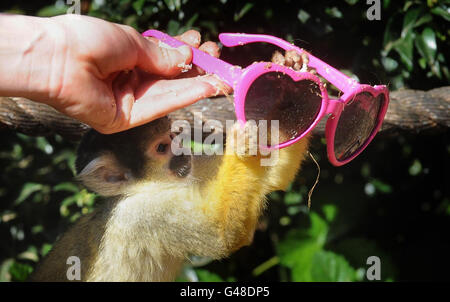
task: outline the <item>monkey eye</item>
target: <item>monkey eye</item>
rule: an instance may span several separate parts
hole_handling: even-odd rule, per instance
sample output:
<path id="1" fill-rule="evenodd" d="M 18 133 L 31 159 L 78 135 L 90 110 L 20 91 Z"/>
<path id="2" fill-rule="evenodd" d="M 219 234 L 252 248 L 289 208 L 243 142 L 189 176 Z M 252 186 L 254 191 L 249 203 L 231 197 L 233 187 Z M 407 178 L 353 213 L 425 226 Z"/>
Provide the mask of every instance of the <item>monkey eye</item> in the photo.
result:
<path id="1" fill-rule="evenodd" d="M 168 146 L 168 144 L 165 144 L 161 143 L 157 145 L 157 153 L 163 154 L 166 153 Z"/>

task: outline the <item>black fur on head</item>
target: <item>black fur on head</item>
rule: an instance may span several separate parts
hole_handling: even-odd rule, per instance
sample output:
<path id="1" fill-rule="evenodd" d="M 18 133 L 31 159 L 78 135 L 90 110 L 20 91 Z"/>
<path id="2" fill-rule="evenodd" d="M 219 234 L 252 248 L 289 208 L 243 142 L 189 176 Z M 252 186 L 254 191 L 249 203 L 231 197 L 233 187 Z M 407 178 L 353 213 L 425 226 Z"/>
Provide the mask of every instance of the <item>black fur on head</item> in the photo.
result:
<path id="1" fill-rule="evenodd" d="M 94 159 L 105 153 L 112 153 L 120 165 L 129 168 L 134 177 L 139 178 L 144 176 L 145 151 L 146 144 L 155 136 L 170 130 L 170 121 L 166 116 L 146 124 L 122 132 L 111 134 L 102 134 L 92 129 L 84 135 L 78 148 L 77 157 L 75 164 L 77 175 Z"/>

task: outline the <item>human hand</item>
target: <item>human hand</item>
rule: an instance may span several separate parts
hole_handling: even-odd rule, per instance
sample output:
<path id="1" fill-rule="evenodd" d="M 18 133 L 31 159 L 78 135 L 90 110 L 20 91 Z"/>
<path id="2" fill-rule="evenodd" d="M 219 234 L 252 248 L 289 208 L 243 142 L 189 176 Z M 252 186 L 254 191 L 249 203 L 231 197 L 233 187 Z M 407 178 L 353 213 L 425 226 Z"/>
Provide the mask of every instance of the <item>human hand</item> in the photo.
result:
<path id="1" fill-rule="evenodd" d="M 23 96 L 49 104 L 63 113 L 87 124 L 102 133 L 110 133 L 122 131 L 148 122 L 203 98 L 214 96 L 224 92 L 229 92 L 230 88 L 211 75 L 200 75 L 201 71 L 195 68 L 185 73 L 181 72 L 191 63 L 192 55 L 189 47 L 185 46 L 175 49 L 162 46 L 155 39 L 146 39 L 130 27 L 86 16 L 66 15 L 45 19 L 37 18 L 33 20 L 44 27 L 44 36 L 34 40 L 36 44 L 20 65 L 22 69 L 26 68 L 28 82 L 24 84 L 32 89 Z M 215 56 L 219 56 L 219 49 L 215 43 L 207 42 L 200 46 L 200 34 L 195 31 L 189 31 L 176 38 Z"/>

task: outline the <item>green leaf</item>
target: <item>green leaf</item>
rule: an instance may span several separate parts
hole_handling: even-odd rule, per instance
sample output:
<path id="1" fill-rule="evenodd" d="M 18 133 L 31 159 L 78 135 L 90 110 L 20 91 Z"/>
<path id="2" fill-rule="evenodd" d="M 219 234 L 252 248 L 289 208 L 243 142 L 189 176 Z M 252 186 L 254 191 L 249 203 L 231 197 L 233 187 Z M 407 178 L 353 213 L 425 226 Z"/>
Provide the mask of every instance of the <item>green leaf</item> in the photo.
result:
<path id="1" fill-rule="evenodd" d="M 421 11 L 421 8 L 418 8 L 414 9 L 408 10 L 403 20 L 403 25 L 401 35 L 401 37 L 406 37 L 410 32 L 414 26 L 419 15 Z"/>
<path id="2" fill-rule="evenodd" d="M 52 6 L 48 6 L 44 7 L 37 12 L 36 15 L 40 17 L 50 17 L 58 15 L 62 15 L 67 13 L 68 7 L 64 5 L 60 6 L 50 5 Z"/>
<path id="3" fill-rule="evenodd" d="M 180 23 L 176 21 L 172 20 L 171 19 L 168 23 L 167 28 L 167 33 L 172 36 L 173 36 L 177 35 L 180 28 Z"/>
<path id="4" fill-rule="evenodd" d="M 429 64 L 433 64 L 435 60 L 436 50 L 437 50 L 436 37 L 434 32 L 431 28 L 427 27 L 423 31 L 421 35 L 417 38 L 416 42 L 416 46 L 418 49 L 420 54 L 427 60 Z"/>
<path id="5" fill-rule="evenodd" d="M 139 16 L 142 15 L 143 11 L 142 10 L 146 1 L 147 0 L 137 0 L 132 3 L 132 7 L 134 8 L 136 12 Z"/>
<path id="6" fill-rule="evenodd" d="M 315 212 L 310 212 L 310 227 L 306 230 L 291 230 L 279 244 L 277 248 L 277 254 L 280 260 L 280 264 L 291 269 L 292 276 L 292 281 L 312 281 L 311 272 L 311 266 L 313 257 L 316 252 L 322 249 L 325 243 L 328 231 L 328 227 L 325 221 Z"/>
<path id="7" fill-rule="evenodd" d="M 72 224 L 73 223 L 78 220 L 81 216 L 81 213 L 78 212 L 76 213 L 69 218 L 69 220 Z"/>
<path id="8" fill-rule="evenodd" d="M 42 257 L 45 257 L 52 248 L 52 244 L 46 243 L 44 243 L 41 248 L 40 254 L 41 252 Z"/>
<path id="9" fill-rule="evenodd" d="M 33 269 L 30 265 L 22 263 L 16 262 L 15 262 L 10 266 L 9 271 L 10 275 L 11 273 L 11 281 L 26 281 L 26 280 L 33 270 Z"/>
<path id="10" fill-rule="evenodd" d="M 64 199 L 61 203 L 60 210 L 60 214 L 64 217 L 68 216 L 70 213 L 69 209 L 68 208 L 69 206 L 77 201 L 76 195 L 72 196 L 70 196 Z"/>
<path id="11" fill-rule="evenodd" d="M 76 173 L 75 164 L 76 156 L 74 151 L 66 149 L 60 152 L 54 157 L 52 161 L 54 165 L 57 165 L 63 162 L 67 162 L 65 163 L 69 166 L 74 176 Z"/>
<path id="12" fill-rule="evenodd" d="M 430 14 L 427 14 L 423 16 L 415 23 L 414 27 L 419 27 L 419 26 L 429 22 L 432 21 L 433 18 L 432 17 Z"/>
<path id="13" fill-rule="evenodd" d="M 341 19 L 343 16 L 342 12 L 336 7 L 329 7 L 325 8 L 325 13 L 331 17 L 332 17 L 336 18 Z"/>
<path id="14" fill-rule="evenodd" d="M 302 200 L 302 195 L 296 192 L 287 192 L 284 197 L 284 201 L 286 205 L 292 205 L 300 203 Z"/>
<path id="15" fill-rule="evenodd" d="M 239 12 L 240 13 L 235 13 L 234 17 L 234 21 L 236 22 L 240 20 L 247 12 L 249 12 L 254 5 L 253 3 L 246 3 L 243 7 Z"/>
<path id="16" fill-rule="evenodd" d="M 431 11 L 434 14 L 439 16 L 443 18 L 447 21 L 450 21 L 450 7 L 444 7 L 439 6 L 432 8 Z"/>
<path id="17" fill-rule="evenodd" d="M 405 1 L 403 8 L 404 13 L 405 12 L 409 10 L 408 9 L 414 4 L 414 1 Z"/>
<path id="18" fill-rule="evenodd" d="M 296 215 L 302 211 L 302 207 L 300 206 L 289 206 L 287 209 L 287 213 L 292 216 Z"/>
<path id="19" fill-rule="evenodd" d="M 330 222 L 334 221 L 334 220 L 336 217 L 338 212 L 338 208 L 334 205 L 330 204 L 326 205 L 325 204 L 322 208 L 322 210 L 324 214 L 327 221 Z"/>
<path id="20" fill-rule="evenodd" d="M 13 265 L 14 261 L 14 259 L 12 259 L 8 258 L 10 259 L 6 259 L 1 263 L 0 264 L 0 282 L 2 282 L 11 281 L 11 277 L 9 271 L 10 267 Z"/>
<path id="21" fill-rule="evenodd" d="M 389 57 L 382 57 L 381 61 L 383 65 L 383 66 L 387 72 L 391 72 L 395 70 L 398 66 L 399 65 L 397 61 Z"/>
<path id="22" fill-rule="evenodd" d="M 408 170 L 410 175 L 415 176 L 419 174 L 422 170 L 422 165 L 420 161 L 416 159 L 409 168 L 409 170 Z"/>
<path id="23" fill-rule="evenodd" d="M 271 268 L 279 264 L 280 262 L 280 261 L 279 257 L 275 256 L 273 257 L 259 265 L 252 271 L 252 275 L 255 276 L 255 277 L 260 275 Z"/>
<path id="24" fill-rule="evenodd" d="M 312 261 L 312 266 L 311 273 L 312 281 L 321 282 L 345 282 L 356 281 L 356 270 L 352 268 L 343 256 L 327 251 L 323 251 L 321 250 L 314 254 Z"/>
<path id="25" fill-rule="evenodd" d="M 312 272 L 311 274 L 312 268 L 312 264 L 313 266 L 312 260 L 314 256 L 320 249 L 315 242 L 305 242 L 301 248 L 297 249 L 295 255 L 297 260 L 291 270 L 291 277 L 292 281 L 297 282 L 309 282 L 313 281 Z"/>
<path id="26" fill-rule="evenodd" d="M 37 234 L 43 232 L 44 228 L 42 225 L 37 225 L 33 226 L 31 230 L 32 234 Z"/>
<path id="27" fill-rule="evenodd" d="M 379 180 L 375 179 L 372 179 L 370 183 L 375 186 L 375 188 L 379 191 L 383 193 L 391 193 L 392 191 L 392 187 L 390 185 L 383 182 Z"/>
<path id="28" fill-rule="evenodd" d="M 198 19 L 199 15 L 200 14 L 196 13 L 186 22 L 185 27 L 188 28 L 192 28 L 194 23 Z"/>
<path id="29" fill-rule="evenodd" d="M 328 226 L 325 220 L 320 217 L 317 213 L 313 212 L 310 213 L 310 218 L 311 224 L 308 230 L 307 229 L 307 234 L 312 238 L 313 238 L 318 242 L 320 246 L 324 246 L 328 232 Z"/>
<path id="30" fill-rule="evenodd" d="M 285 240 L 281 241 L 278 246 L 278 255 L 280 260 L 280 264 L 291 269 L 291 273 L 292 281 L 312 281 L 311 272 L 312 260 L 315 253 L 321 249 L 321 247 L 318 242 L 312 239 L 308 239 L 292 238 L 295 233 L 295 231 L 286 237 Z"/>
<path id="31" fill-rule="evenodd" d="M 40 191 L 44 188 L 44 185 L 36 183 L 25 183 L 22 188 L 18 198 L 14 201 L 14 205 L 18 205 L 20 204 L 34 193 Z"/>
<path id="32" fill-rule="evenodd" d="M 87 206 L 92 207 L 94 203 L 96 195 L 88 192 L 86 189 L 82 189 L 80 192 L 75 195 L 73 196 L 75 196 L 78 207 L 80 207 Z"/>
<path id="33" fill-rule="evenodd" d="M 169 9 L 170 11 L 179 10 L 181 6 L 181 1 L 179 0 L 164 0 L 164 1 Z"/>
<path id="34" fill-rule="evenodd" d="M 400 57 L 402 61 L 406 66 L 408 71 L 412 71 L 413 67 L 413 45 L 415 34 L 412 32 L 408 32 L 408 34 L 403 38 L 398 39 L 394 44 L 393 48 L 395 49 L 400 56 Z"/>
<path id="35" fill-rule="evenodd" d="M 29 246 L 27 250 L 17 255 L 17 258 L 23 260 L 27 260 L 35 262 L 38 262 L 39 260 L 38 254 L 37 250 L 35 246 Z"/>
<path id="36" fill-rule="evenodd" d="M 70 196 L 62 200 L 64 201 L 61 202 L 61 206 L 65 206 L 65 207 L 69 206 L 74 203 L 76 202 L 77 198 L 77 197 L 75 194 L 74 196 Z"/>
<path id="37" fill-rule="evenodd" d="M 280 259 L 280 263 L 286 267 L 293 268 L 297 262 L 299 258 L 298 256 L 302 254 L 302 249 L 307 245 L 315 245 L 320 250 L 320 246 L 314 240 L 307 237 L 301 230 L 294 230 L 289 231 L 283 240 L 280 241 L 277 247 L 277 253 Z"/>
<path id="38" fill-rule="evenodd" d="M 418 61 L 419 65 L 422 69 L 426 69 L 427 65 L 427 61 L 424 57 L 420 57 Z"/>
<path id="39" fill-rule="evenodd" d="M 60 191 L 66 191 L 74 193 L 77 193 L 79 190 L 78 186 L 71 182 L 63 182 L 53 187 L 53 191 L 57 192 Z"/>
<path id="40" fill-rule="evenodd" d="M 392 48 L 394 40 L 395 40 L 394 35 L 395 35 L 393 30 L 392 28 L 394 24 L 395 19 L 395 15 L 388 20 L 384 34 L 383 38 L 383 42 L 385 53 L 384 55 L 388 55 L 388 54 Z"/>
<path id="41" fill-rule="evenodd" d="M 207 270 L 203 269 L 196 269 L 195 271 L 200 282 L 224 282 L 224 280 L 218 275 Z"/>
<path id="42" fill-rule="evenodd" d="M 310 14 L 304 10 L 302 9 L 300 9 L 297 15 L 297 17 L 302 23 L 303 24 L 304 24 L 309 20 L 310 16 Z"/>
<path id="43" fill-rule="evenodd" d="M 36 141 L 36 146 L 42 151 L 47 154 L 52 154 L 53 152 L 53 146 L 48 142 L 46 138 L 42 137 L 38 137 Z"/>

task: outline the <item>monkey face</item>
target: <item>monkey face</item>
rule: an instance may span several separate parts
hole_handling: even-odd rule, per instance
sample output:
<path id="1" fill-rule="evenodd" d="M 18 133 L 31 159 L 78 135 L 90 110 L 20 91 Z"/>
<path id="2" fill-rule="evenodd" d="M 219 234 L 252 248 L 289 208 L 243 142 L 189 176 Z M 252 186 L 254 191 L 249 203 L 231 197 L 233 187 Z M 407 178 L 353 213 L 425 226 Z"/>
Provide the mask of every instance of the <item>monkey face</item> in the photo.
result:
<path id="1" fill-rule="evenodd" d="M 161 170 L 165 170 L 168 171 L 169 177 L 184 178 L 190 174 L 191 170 L 192 161 L 192 157 L 189 152 L 188 155 L 183 154 L 179 155 L 175 155 L 172 150 L 174 144 L 173 140 L 175 136 L 175 133 L 166 132 L 166 133 L 157 138 L 152 141 L 145 147 L 146 151 L 145 153 L 148 159 L 147 163 L 150 163 L 150 169 L 154 168 L 155 164 L 159 166 Z"/>
<path id="2" fill-rule="evenodd" d="M 79 146 L 76 166 L 78 177 L 90 189 L 104 196 L 122 195 L 127 187 L 139 182 L 158 181 L 173 181 L 182 180 L 191 174 L 192 155 L 182 155 L 176 156 L 172 151 L 172 141 L 175 135 L 170 132 L 170 122 L 168 118 L 164 117 L 147 124 L 123 132 L 107 135 L 92 130 L 84 136 Z"/>

